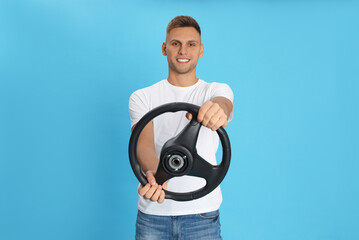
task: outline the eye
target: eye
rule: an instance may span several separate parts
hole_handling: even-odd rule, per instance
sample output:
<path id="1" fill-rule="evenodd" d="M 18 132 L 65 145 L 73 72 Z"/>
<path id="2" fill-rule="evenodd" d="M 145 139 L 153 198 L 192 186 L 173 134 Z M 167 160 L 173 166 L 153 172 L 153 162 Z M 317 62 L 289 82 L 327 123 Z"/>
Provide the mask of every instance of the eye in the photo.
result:
<path id="1" fill-rule="evenodd" d="M 191 43 L 190 42 L 189 46 L 193 47 L 197 45 L 195 43 Z"/>
<path id="2" fill-rule="evenodd" d="M 173 42 L 172 45 L 173 46 L 177 46 L 179 44 L 177 42 Z"/>

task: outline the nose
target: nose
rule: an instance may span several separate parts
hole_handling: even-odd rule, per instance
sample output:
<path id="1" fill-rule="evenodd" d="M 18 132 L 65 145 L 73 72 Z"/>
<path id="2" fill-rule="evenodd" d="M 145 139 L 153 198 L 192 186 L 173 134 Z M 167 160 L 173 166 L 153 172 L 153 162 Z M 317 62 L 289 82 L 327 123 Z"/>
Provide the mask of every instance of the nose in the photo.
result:
<path id="1" fill-rule="evenodd" d="M 183 45 L 179 48 L 179 54 L 182 55 L 186 55 L 187 53 L 187 47 Z"/>

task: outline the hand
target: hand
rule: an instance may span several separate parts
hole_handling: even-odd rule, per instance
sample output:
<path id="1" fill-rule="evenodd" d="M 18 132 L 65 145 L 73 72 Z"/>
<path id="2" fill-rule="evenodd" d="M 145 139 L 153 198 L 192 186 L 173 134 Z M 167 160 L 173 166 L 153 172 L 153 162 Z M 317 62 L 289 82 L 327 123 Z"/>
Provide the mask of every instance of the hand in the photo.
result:
<path id="1" fill-rule="evenodd" d="M 160 203 L 160 204 L 164 202 L 165 198 L 165 192 L 161 189 L 167 189 L 167 182 L 164 183 L 163 186 L 157 184 L 154 176 L 152 171 L 147 171 L 146 174 L 148 182 L 145 186 L 141 185 L 138 190 L 139 195 L 151 200 L 152 201 Z"/>
<path id="2" fill-rule="evenodd" d="M 197 121 L 202 123 L 202 125 L 209 128 L 214 131 L 215 131 L 220 127 L 226 127 L 228 124 L 228 117 L 225 113 L 224 111 L 219 104 L 211 101 L 207 101 L 200 107 L 199 112 L 197 117 Z M 187 112 L 186 116 L 190 121 L 192 118 L 192 114 Z"/>

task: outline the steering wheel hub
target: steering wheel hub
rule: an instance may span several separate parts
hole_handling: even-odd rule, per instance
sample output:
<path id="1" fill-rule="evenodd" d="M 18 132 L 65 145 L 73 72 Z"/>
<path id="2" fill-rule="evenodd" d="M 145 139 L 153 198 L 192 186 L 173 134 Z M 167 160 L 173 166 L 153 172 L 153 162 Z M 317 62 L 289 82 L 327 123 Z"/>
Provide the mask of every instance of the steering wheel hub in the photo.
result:
<path id="1" fill-rule="evenodd" d="M 173 175 L 174 176 L 180 176 L 185 175 L 188 169 L 188 168 L 192 166 L 192 157 L 189 152 L 184 150 L 185 149 L 179 150 L 174 150 L 170 150 L 165 152 L 161 157 L 163 165 L 163 170 L 164 170 L 169 174 Z"/>
<path id="2" fill-rule="evenodd" d="M 170 157 L 168 161 L 169 165 L 173 171 L 177 172 L 178 171 L 183 167 L 185 162 L 184 163 L 184 158 L 179 155 L 173 155 L 171 156 L 170 154 Z"/>

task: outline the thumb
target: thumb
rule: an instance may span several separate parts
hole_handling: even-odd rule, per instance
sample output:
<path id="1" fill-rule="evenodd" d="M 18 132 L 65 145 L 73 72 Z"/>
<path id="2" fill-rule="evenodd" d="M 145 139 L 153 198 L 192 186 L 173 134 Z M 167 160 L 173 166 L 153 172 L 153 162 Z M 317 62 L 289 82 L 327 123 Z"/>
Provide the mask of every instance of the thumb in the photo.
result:
<path id="1" fill-rule="evenodd" d="M 152 171 L 150 171 L 150 170 L 146 172 L 146 176 L 148 181 L 151 185 L 155 185 L 156 181 Z"/>
<path id="2" fill-rule="evenodd" d="M 188 112 L 187 111 L 186 116 L 188 120 L 192 120 L 192 114 Z"/>

